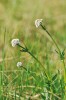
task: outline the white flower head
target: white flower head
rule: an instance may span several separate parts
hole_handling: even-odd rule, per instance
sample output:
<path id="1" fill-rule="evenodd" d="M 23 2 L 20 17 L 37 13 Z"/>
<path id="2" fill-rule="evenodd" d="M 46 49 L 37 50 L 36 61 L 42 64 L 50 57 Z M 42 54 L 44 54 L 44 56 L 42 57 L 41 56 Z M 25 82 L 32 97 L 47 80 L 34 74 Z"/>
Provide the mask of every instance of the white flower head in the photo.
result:
<path id="1" fill-rule="evenodd" d="M 43 19 L 37 19 L 36 21 L 35 19 L 35 25 L 37 29 L 40 25 Z"/>
<path id="2" fill-rule="evenodd" d="M 17 65 L 17 67 L 21 67 L 22 66 L 22 62 L 18 62 Z"/>
<path id="3" fill-rule="evenodd" d="M 19 39 L 13 39 L 11 42 L 11 43 L 14 48 L 17 44 L 21 44 L 20 43 Z"/>

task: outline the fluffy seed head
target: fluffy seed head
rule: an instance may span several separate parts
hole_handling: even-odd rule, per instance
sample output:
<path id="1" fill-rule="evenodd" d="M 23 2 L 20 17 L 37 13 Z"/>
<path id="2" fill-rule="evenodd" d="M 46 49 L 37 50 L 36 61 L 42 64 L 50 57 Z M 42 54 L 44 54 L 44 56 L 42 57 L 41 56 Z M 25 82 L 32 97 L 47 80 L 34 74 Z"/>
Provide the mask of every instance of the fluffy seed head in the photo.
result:
<path id="1" fill-rule="evenodd" d="M 37 19 L 36 21 L 35 19 L 35 25 L 37 29 L 40 25 L 43 19 Z"/>
<path id="2" fill-rule="evenodd" d="M 14 48 L 17 44 L 21 44 L 20 43 L 19 39 L 14 39 L 11 41 L 11 44 Z"/>
<path id="3" fill-rule="evenodd" d="M 22 66 L 22 62 L 18 62 L 17 65 L 17 67 L 21 67 Z"/>

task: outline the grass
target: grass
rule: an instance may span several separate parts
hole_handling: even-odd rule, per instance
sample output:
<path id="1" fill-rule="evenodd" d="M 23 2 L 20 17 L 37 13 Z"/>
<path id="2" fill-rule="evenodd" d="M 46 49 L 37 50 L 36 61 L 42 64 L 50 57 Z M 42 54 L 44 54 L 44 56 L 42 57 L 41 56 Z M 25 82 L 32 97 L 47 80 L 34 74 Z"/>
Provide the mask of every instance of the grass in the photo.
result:
<path id="1" fill-rule="evenodd" d="M 53 43 L 51 39 L 46 33 L 45 31 L 44 31 L 40 28 L 36 29 L 34 23 L 35 19 L 40 18 L 44 19 L 43 20 L 43 26 L 44 24 L 58 44 L 62 52 L 66 45 L 65 43 L 66 39 L 66 10 L 65 12 L 66 6 L 66 1 L 64 0 L 63 1 L 57 0 L 54 1 L 52 0 L 50 4 L 49 0 L 28 0 L 30 1 L 22 0 L 0 0 L 0 44 L 0 100 L 65 100 L 65 93 L 64 74 L 64 70 L 62 62 L 59 57 L 55 50 L 57 49 Z M 41 64 L 42 63 L 46 70 L 52 82 L 47 80 L 46 76 L 45 78 L 44 70 L 38 62 L 27 53 L 23 52 L 24 53 L 21 53 L 19 48 L 17 47 L 13 48 L 11 45 L 11 40 L 14 38 L 19 38 L 23 46 L 25 44 L 35 57 L 40 60 Z M 23 62 L 23 65 L 27 70 L 19 68 L 18 69 L 16 65 L 17 63 L 19 61 Z"/>

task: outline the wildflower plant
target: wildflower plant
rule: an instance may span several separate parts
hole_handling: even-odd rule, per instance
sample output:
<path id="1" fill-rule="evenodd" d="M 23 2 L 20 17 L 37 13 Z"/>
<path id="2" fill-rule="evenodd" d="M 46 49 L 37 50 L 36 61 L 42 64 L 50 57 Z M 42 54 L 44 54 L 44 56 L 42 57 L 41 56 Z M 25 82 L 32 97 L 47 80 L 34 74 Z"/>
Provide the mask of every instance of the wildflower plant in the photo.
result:
<path id="1" fill-rule="evenodd" d="M 28 46 L 23 47 L 25 46 L 21 46 L 19 39 L 13 39 L 11 42 L 11 44 L 14 48 L 16 45 L 21 48 L 20 51 L 22 52 L 26 52 L 34 58 L 42 67 L 43 68 L 44 68 L 44 73 L 48 80 L 49 80 L 49 77 L 46 71 L 46 70 L 42 64 L 35 56 L 31 53 L 27 47 Z M 22 64 L 18 62 L 17 65 L 18 65 Z"/>
<path id="2" fill-rule="evenodd" d="M 34 55 L 28 48 L 25 44 L 25 46 L 22 46 L 19 39 L 13 39 L 11 42 L 11 44 L 13 47 L 18 46 L 20 48 L 20 52 L 26 52 L 27 53 L 35 59 L 40 65 L 43 69 L 44 70 L 44 74 L 46 78 L 46 87 L 47 93 L 48 91 L 51 95 L 55 96 L 55 99 L 52 100 L 61 100 L 61 98 L 65 98 L 62 100 L 65 100 L 66 96 L 65 92 L 64 92 L 64 96 L 63 97 L 52 93 L 56 92 L 55 91 L 55 88 L 54 90 L 57 80 L 58 82 L 58 78 L 57 75 L 58 73 L 54 75 L 54 77 L 53 75 L 51 79 L 47 72 L 46 68 L 44 66 Z M 49 31 L 47 30 L 45 26 L 44 27 L 42 23 L 43 19 L 37 19 L 36 21 L 35 19 L 35 24 L 36 28 L 37 28 L 41 27 L 45 32 L 46 30 L 46 32 L 49 36 L 55 45 L 57 49 L 56 51 L 59 57 L 60 57 L 60 61 L 61 59 L 64 67 L 64 82 L 63 80 L 64 84 L 65 84 L 66 84 L 66 68 L 64 60 L 65 60 L 65 48 L 62 52 L 60 49 L 58 45 L 58 42 L 57 44 L 55 40 Z M 25 69 L 27 71 L 26 67 L 23 67 L 23 66 L 22 62 L 18 62 L 17 65 L 18 68 L 22 68 L 21 67 Z M 64 85 L 63 89 L 65 90 L 63 91 L 66 91 L 66 86 Z M 57 84 L 61 84 L 62 86 L 61 81 Z M 29 71 L 27 72 L 31 73 L 33 72 Z M 43 96 L 45 95 L 42 94 L 43 99 L 44 97 Z M 48 95 L 50 98 L 52 97 Z"/>
<path id="3" fill-rule="evenodd" d="M 42 19 L 38 19 L 35 21 L 35 25 L 36 27 L 39 26 L 37 27 L 41 26 L 41 27 L 45 32 L 46 30 L 46 32 L 50 37 L 55 45 L 57 49 L 56 51 L 60 58 L 63 62 L 64 68 L 65 70 L 66 71 L 64 59 L 65 59 L 64 55 L 65 57 L 65 48 L 62 52 L 60 49 L 58 45 L 58 43 L 56 43 L 54 39 L 51 34 L 52 33 L 48 33 L 50 32 L 46 29 L 46 27 L 42 25 Z M 65 73 L 66 75 L 66 73 L 65 71 Z"/>
<path id="4" fill-rule="evenodd" d="M 37 19 L 35 22 L 35 26 L 37 27 L 41 26 L 41 27 L 45 32 L 46 30 L 46 32 L 52 40 L 55 45 L 57 49 L 56 51 L 60 58 L 60 61 L 61 59 L 64 67 L 64 81 L 66 85 L 66 69 L 66 68 L 64 60 L 65 60 L 65 49 L 62 50 L 64 51 L 61 51 L 58 45 L 58 42 L 57 44 L 55 40 L 52 36 L 51 33 L 47 30 L 45 26 L 43 26 L 42 21 L 42 19 Z M 66 86 L 65 87 L 65 92 L 66 90 Z M 66 99 L 66 96 L 65 97 Z"/>

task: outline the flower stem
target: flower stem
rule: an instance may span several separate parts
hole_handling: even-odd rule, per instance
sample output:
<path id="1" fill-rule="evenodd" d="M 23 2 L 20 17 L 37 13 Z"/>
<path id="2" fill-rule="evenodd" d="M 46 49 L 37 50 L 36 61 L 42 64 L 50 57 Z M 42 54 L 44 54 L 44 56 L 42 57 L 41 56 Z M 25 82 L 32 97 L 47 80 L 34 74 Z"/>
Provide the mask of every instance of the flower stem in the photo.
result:
<path id="1" fill-rule="evenodd" d="M 41 24 L 42 29 L 45 30 L 52 40 L 57 48 L 59 52 L 60 55 L 61 52 L 57 44 L 54 39 L 45 27 L 46 26 L 44 26 Z"/>
<path id="2" fill-rule="evenodd" d="M 23 49 L 26 49 L 24 47 L 19 44 L 16 44 Z"/>
<path id="3" fill-rule="evenodd" d="M 45 68 L 39 60 L 29 51 L 27 47 L 24 47 L 19 44 L 20 45 L 17 45 L 23 49 L 23 52 L 27 52 L 29 54 L 41 65 L 44 69 L 44 73 L 48 80 L 49 80 L 49 77 L 47 73 Z M 20 50 L 21 51 L 22 53 L 22 50 Z M 26 69 L 25 68 L 25 70 L 26 70 Z"/>
<path id="4" fill-rule="evenodd" d="M 48 79 L 49 81 L 49 77 L 47 73 L 45 68 L 39 60 L 29 51 L 26 53 L 28 53 L 40 64 L 44 69 L 44 73 L 45 75 Z"/>
<path id="5" fill-rule="evenodd" d="M 37 73 L 27 70 L 27 68 L 23 66 L 22 67 L 24 70 L 29 72 L 30 73 L 36 74 Z"/>

